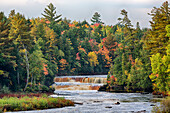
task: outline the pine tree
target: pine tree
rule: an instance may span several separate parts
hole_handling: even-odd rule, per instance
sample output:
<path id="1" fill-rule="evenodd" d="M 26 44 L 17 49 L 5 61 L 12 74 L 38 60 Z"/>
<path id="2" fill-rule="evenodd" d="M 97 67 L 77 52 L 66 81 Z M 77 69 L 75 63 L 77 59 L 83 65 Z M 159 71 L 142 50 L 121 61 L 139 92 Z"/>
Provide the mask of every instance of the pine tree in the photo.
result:
<path id="1" fill-rule="evenodd" d="M 16 57 L 12 54 L 14 53 L 13 51 L 14 49 L 13 44 L 10 38 L 8 37 L 9 33 L 9 23 L 3 12 L 0 12 L 0 77 L 1 81 L 0 86 L 4 86 L 4 85 L 8 87 L 10 86 L 11 87 L 13 83 L 14 88 L 15 86 L 16 88 L 15 82 L 13 81 L 15 78 L 15 74 L 14 70 L 16 66 L 17 66 L 15 61 Z"/>
<path id="2" fill-rule="evenodd" d="M 52 22 L 56 22 L 56 23 L 60 21 L 61 21 L 61 17 L 60 19 L 61 15 L 56 15 L 56 7 L 54 7 L 54 6 L 51 2 L 48 6 L 47 4 L 47 8 L 45 8 L 44 14 L 42 14 L 48 21 Z"/>
<path id="3" fill-rule="evenodd" d="M 14 58 L 16 57 L 11 55 L 13 54 L 11 54 L 14 48 L 12 46 L 12 41 L 9 37 L 8 39 L 9 31 L 9 22 L 7 22 L 7 18 L 5 17 L 3 12 L 0 12 L 0 53 L 3 54 L 4 59 L 5 58 Z M 13 61 L 13 65 L 15 65 L 15 64 Z"/>
<path id="4" fill-rule="evenodd" d="M 92 18 L 92 20 L 91 18 L 92 24 L 97 24 L 95 23 L 101 24 L 105 24 L 101 21 L 100 17 L 101 15 L 97 12 L 96 11 Z"/>
<path id="5" fill-rule="evenodd" d="M 166 2 L 164 2 L 162 6 L 159 8 L 154 7 L 149 15 L 152 16 L 152 21 L 150 21 L 151 26 L 152 28 L 148 34 L 148 39 L 146 43 L 147 45 L 147 49 L 150 49 L 151 50 L 151 54 L 161 53 L 159 54 L 164 55 L 166 52 L 166 47 L 168 43 L 169 38 L 170 37 L 166 36 L 167 31 L 165 29 L 166 25 L 170 24 L 170 10 L 169 5 L 167 0 Z"/>
<path id="6" fill-rule="evenodd" d="M 134 26 L 132 25 L 130 20 L 129 19 L 127 14 L 128 12 L 124 9 L 120 11 L 122 12 L 120 14 L 124 16 L 123 18 L 118 18 L 118 20 L 122 22 L 119 23 L 122 23 L 124 26 L 125 24 L 125 27 L 129 28 Z"/>

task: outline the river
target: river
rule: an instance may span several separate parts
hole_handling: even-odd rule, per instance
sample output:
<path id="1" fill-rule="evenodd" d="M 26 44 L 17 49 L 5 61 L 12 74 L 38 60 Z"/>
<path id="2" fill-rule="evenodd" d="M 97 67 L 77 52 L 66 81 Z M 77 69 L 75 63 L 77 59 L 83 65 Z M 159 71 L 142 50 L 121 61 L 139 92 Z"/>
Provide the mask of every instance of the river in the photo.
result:
<path id="1" fill-rule="evenodd" d="M 75 106 L 60 108 L 36 111 L 26 111 L 23 113 L 150 113 L 154 105 L 159 105 L 159 103 L 154 103 L 150 101 L 154 98 L 152 94 L 131 93 L 116 93 L 102 92 L 98 92 L 97 89 L 102 85 L 106 83 L 106 79 L 107 75 L 97 75 L 95 76 L 80 76 L 58 77 L 54 79 L 55 83 L 54 85 L 55 89 L 55 94 L 50 96 L 55 97 L 64 97 L 73 101 L 76 103 Z"/>

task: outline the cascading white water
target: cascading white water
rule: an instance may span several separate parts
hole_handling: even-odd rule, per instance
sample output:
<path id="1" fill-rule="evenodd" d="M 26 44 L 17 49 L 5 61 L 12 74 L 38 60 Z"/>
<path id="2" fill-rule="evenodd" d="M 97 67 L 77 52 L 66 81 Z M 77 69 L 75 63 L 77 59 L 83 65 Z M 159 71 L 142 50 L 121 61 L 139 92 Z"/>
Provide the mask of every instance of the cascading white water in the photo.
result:
<path id="1" fill-rule="evenodd" d="M 55 84 L 52 86 L 56 89 L 54 90 L 98 90 L 100 87 L 101 86 L 105 84 L 106 84 L 107 81 L 106 76 L 107 75 L 103 76 L 104 75 L 100 76 L 100 74 L 98 77 L 92 76 L 86 77 L 88 76 L 84 77 L 86 76 L 78 76 L 74 77 L 76 76 L 66 77 L 55 77 L 54 80 Z"/>

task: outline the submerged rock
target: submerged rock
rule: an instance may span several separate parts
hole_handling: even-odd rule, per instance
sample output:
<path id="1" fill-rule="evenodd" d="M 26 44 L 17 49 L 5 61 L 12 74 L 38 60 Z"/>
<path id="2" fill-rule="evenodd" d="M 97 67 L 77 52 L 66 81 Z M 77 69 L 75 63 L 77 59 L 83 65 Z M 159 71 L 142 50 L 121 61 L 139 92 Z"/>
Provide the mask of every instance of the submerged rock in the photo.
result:
<path id="1" fill-rule="evenodd" d="M 107 106 L 104 108 L 112 108 L 112 106 Z"/>
<path id="2" fill-rule="evenodd" d="M 101 102 L 103 101 L 94 101 L 96 103 Z"/>
<path id="3" fill-rule="evenodd" d="M 142 111 L 138 111 L 137 113 L 146 113 L 146 110 L 140 110 Z"/>
<path id="4" fill-rule="evenodd" d="M 115 105 L 119 105 L 120 103 L 121 102 L 116 102 Z"/>
<path id="5" fill-rule="evenodd" d="M 75 104 L 83 105 L 83 102 L 74 101 L 74 105 Z"/>
<path id="6" fill-rule="evenodd" d="M 152 106 L 156 106 L 153 104 L 149 105 Z"/>

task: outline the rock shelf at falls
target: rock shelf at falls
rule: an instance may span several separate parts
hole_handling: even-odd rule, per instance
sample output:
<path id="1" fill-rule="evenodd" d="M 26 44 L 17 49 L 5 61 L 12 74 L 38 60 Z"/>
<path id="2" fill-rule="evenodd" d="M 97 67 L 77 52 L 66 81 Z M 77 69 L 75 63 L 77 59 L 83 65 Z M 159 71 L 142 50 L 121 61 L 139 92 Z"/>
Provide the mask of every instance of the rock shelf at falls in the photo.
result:
<path id="1" fill-rule="evenodd" d="M 101 86 L 105 84 L 106 84 L 107 80 L 106 75 L 99 75 L 97 76 L 78 76 L 64 77 L 66 76 L 62 77 L 55 77 L 54 80 L 55 84 L 53 84 L 53 86 L 55 89 L 56 90 L 98 90 L 100 87 Z"/>

